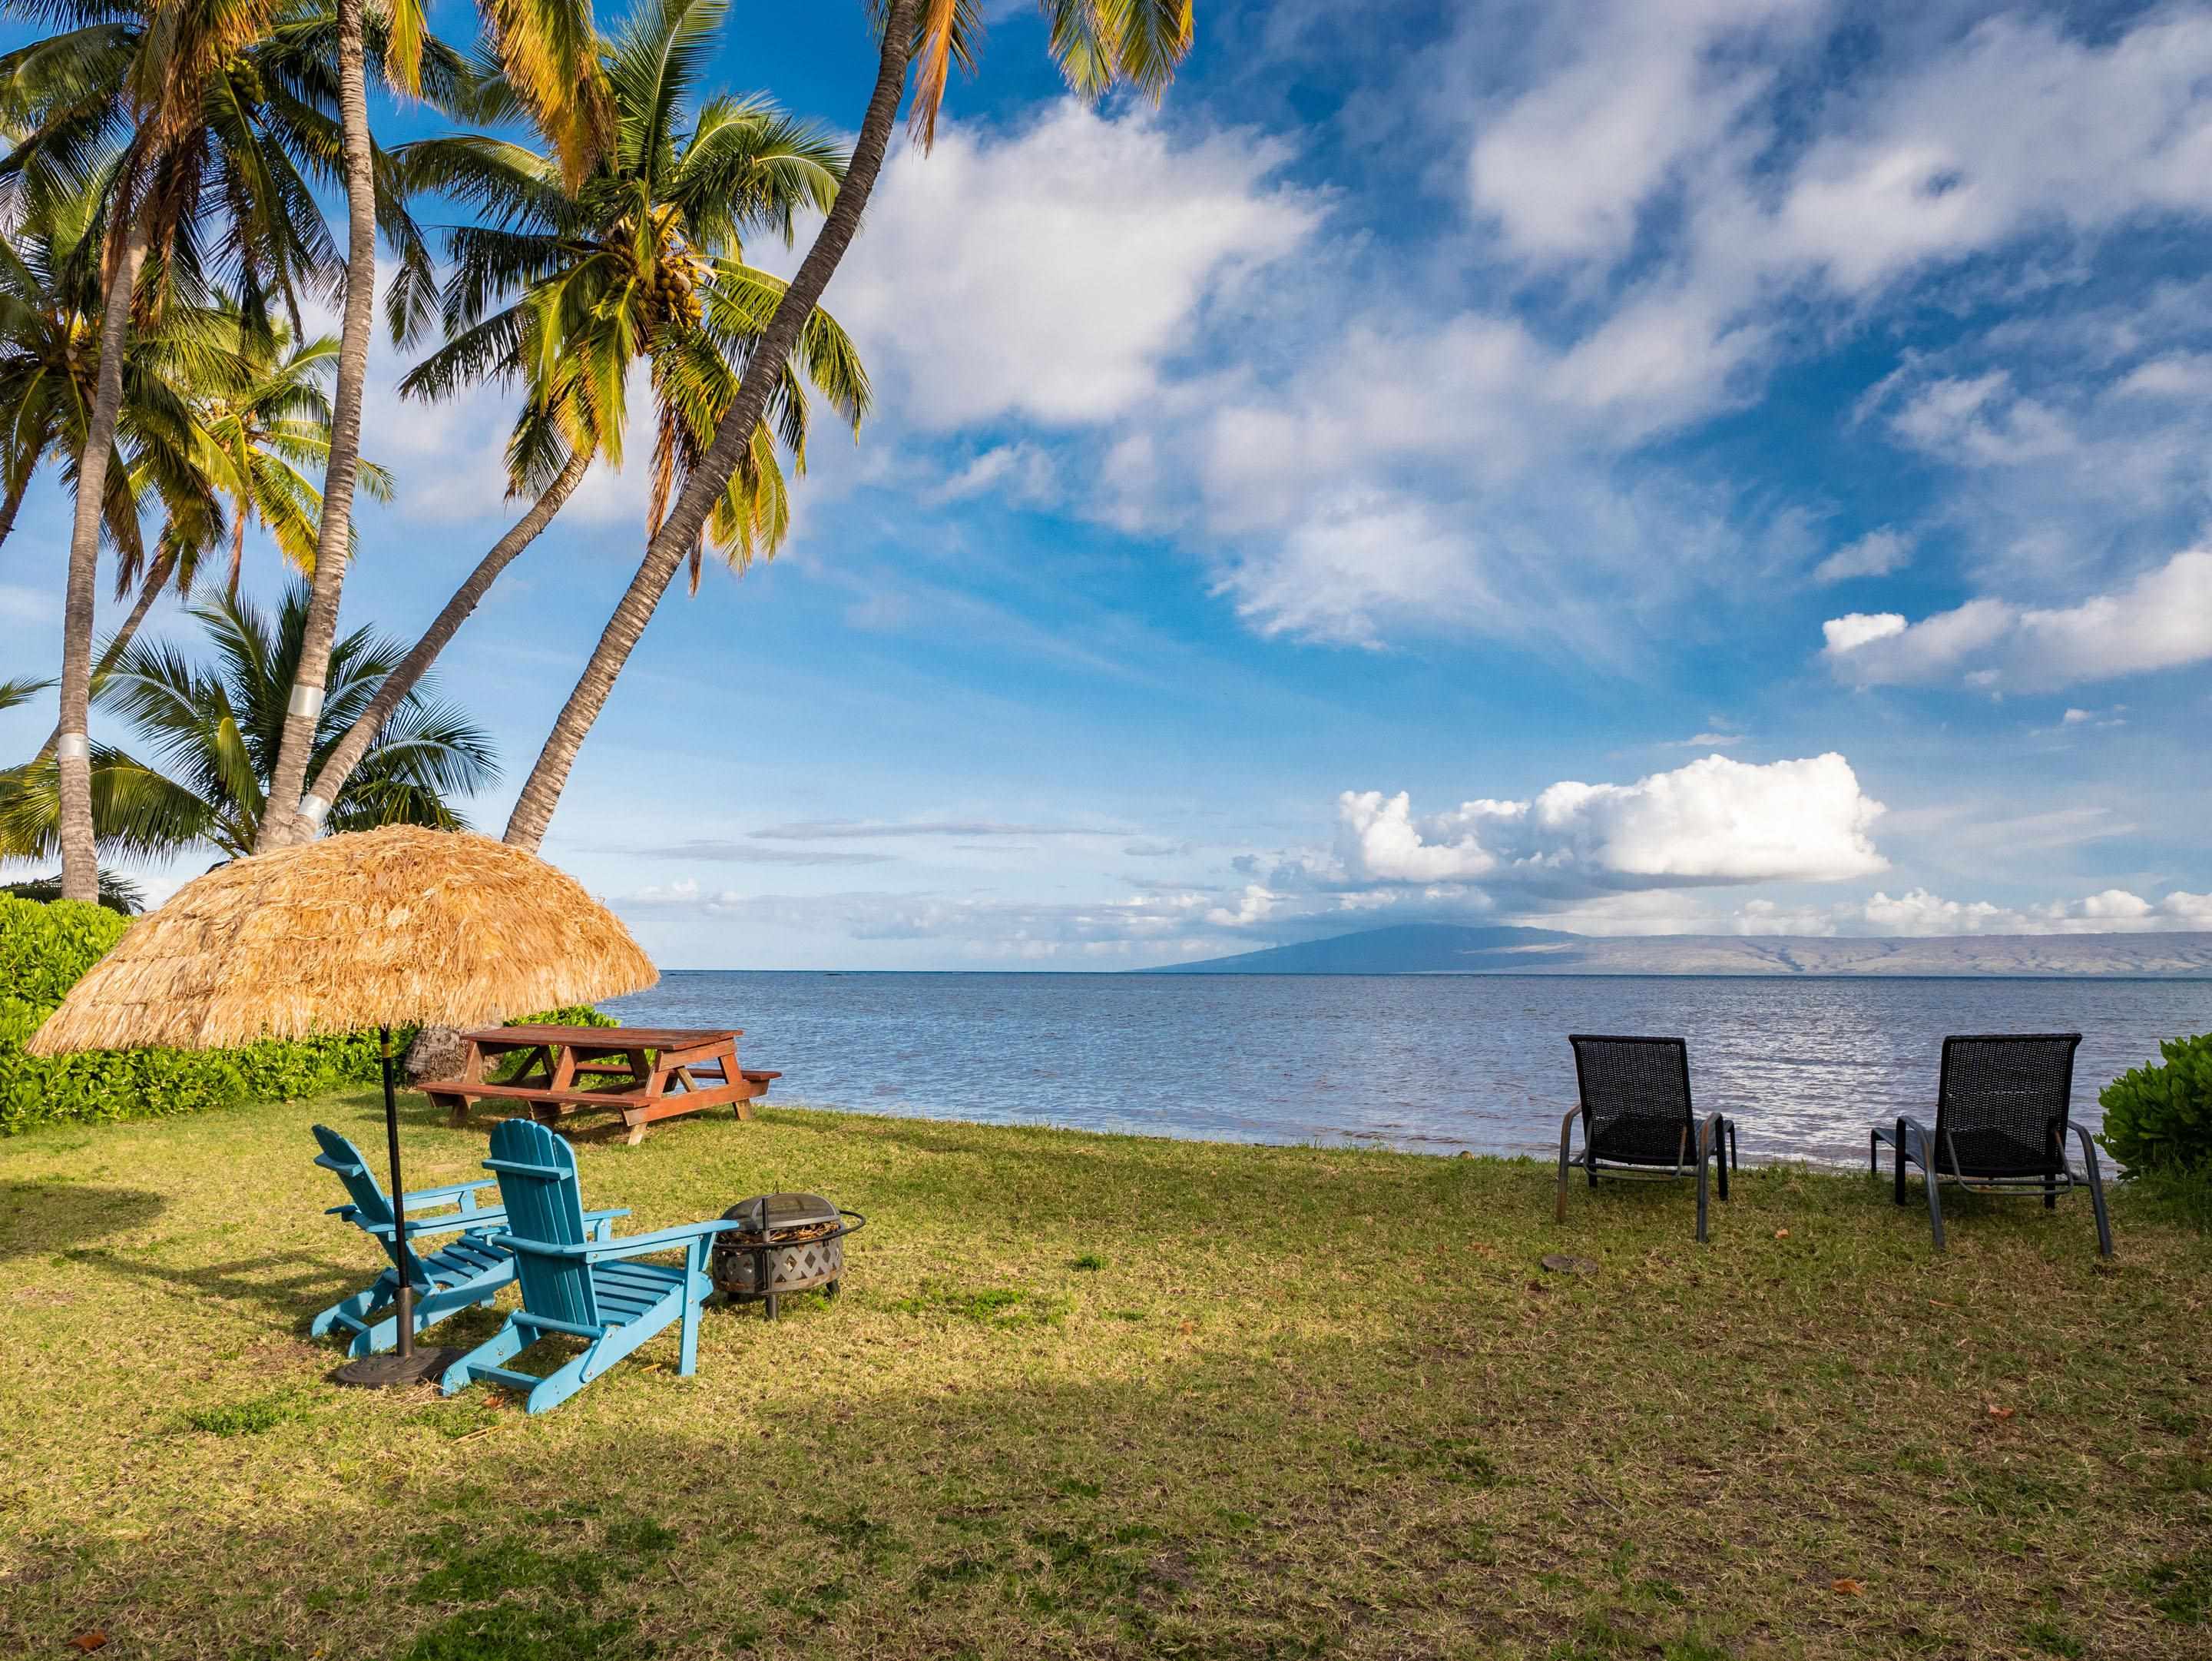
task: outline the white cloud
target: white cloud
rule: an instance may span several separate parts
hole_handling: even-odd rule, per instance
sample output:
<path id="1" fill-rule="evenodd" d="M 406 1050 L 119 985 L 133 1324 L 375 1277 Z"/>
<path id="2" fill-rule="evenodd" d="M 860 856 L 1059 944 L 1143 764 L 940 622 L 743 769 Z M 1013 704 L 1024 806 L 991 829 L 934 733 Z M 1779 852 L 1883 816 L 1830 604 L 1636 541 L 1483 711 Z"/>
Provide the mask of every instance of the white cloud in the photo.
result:
<path id="1" fill-rule="evenodd" d="M 1736 932 L 1753 934 L 1857 935 L 1920 937 L 1974 934 L 2049 934 L 2193 931 L 2212 928 L 2212 896 L 2177 890 L 2155 901 L 2116 887 L 2075 899 L 2014 909 L 1989 902 L 1947 899 L 1920 887 L 1893 897 L 1880 891 L 1867 898 L 1823 908 L 1784 909 L 1768 900 L 1753 900 L 1740 909 L 1733 921 Z"/>
<path id="2" fill-rule="evenodd" d="M 1107 116 L 1062 101 L 1028 127 L 1007 132 L 957 124 L 940 128 L 933 154 L 904 148 L 889 161 L 863 234 L 835 278 L 825 301 L 854 333 L 872 371 L 897 377 L 896 405 L 902 417 L 939 429 L 1014 415 L 1059 425 L 1096 423 L 1131 410 L 1158 389 L 1168 362 L 1195 344 L 1198 313 L 1245 275 L 1297 249 L 1316 229 L 1322 210 L 1314 194 L 1268 182 L 1291 155 L 1286 145 L 1249 132 L 1209 132 L 1184 139 L 1141 109 Z"/>
<path id="3" fill-rule="evenodd" d="M 1887 526 L 1869 532 L 1836 550 L 1814 569 L 1813 581 L 1825 587 L 1851 579 L 1887 575 L 1905 567 L 1911 561 L 1914 538 L 1893 527 Z"/>
<path id="4" fill-rule="evenodd" d="M 1664 748 L 1717 750 L 1732 747 L 1746 741 L 1747 734 L 1722 731 L 1705 731 L 1696 733 L 1684 740 L 1670 741 Z"/>
<path id="5" fill-rule="evenodd" d="M 995 445 L 979 453 L 943 483 L 924 493 L 921 499 L 927 505 L 942 505 L 987 496 L 1014 505 L 1030 505 L 1048 501 L 1053 494 L 1054 469 L 1050 454 L 1040 447 L 1025 441 Z"/>
<path id="6" fill-rule="evenodd" d="M 1883 806 L 1865 795 L 1846 759 L 1829 755 L 1753 765 L 1716 755 L 1626 785 L 1558 782 L 1528 800 L 1478 800 L 1416 821 L 1407 793 L 1346 792 L 1340 798 L 1339 856 L 1350 882 L 1358 883 L 1524 882 L 1559 888 L 1616 888 L 1780 880 L 1830 881 L 1870 874 L 1887 867 L 1869 833 Z"/>
<path id="7" fill-rule="evenodd" d="M 2212 107 L 2203 91 L 2212 70 L 2212 15 L 2177 9 L 2155 15 L 2097 45 L 2069 35 L 2058 17 L 1997 17 L 1981 24 L 1954 49 L 1926 52 L 1911 70 L 1856 101 L 1837 100 L 1843 119 L 1807 149 L 1769 225 L 1765 256 L 1815 266 L 1838 289 L 1860 293 L 1921 265 L 1991 249 L 2038 228 L 2099 233 L 2138 215 L 2212 209 Z"/>
<path id="8" fill-rule="evenodd" d="M 1858 319 L 1899 283 L 2044 239 L 2076 247 L 2168 215 L 2202 219 L 2212 204 L 2212 15 L 2161 12 L 2096 39 L 2078 38 L 2060 17 L 2000 18 L 1957 35 L 1889 26 L 1853 41 L 1860 63 L 1840 83 L 1820 55 L 1834 42 L 1839 9 L 1739 0 L 1657 7 L 1621 2 L 1521 20 L 1503 53 L 1496 15 L 1472 12 L 1459 46 L 1501 63 L 1458 99 L 1472 204 L 1509 265 L 1492 287 L 1531 307 L 1496 301 L 1425 324 L 1377 307 L 1355 316 L 1332 345 L 1221 405 L 1198 447 L 1207 527 L 1234 541 L 1224 587 L 1259 629 L 1371 645 L 1398 630 L 1542 630 L 1560 615 L 1540 585 L 1516 581 L 1516 568 L 1547 560 L 1624 602 L 1608 632 L 1554 631 L 1584 656 L 1618 658 L 1620 630 L 1705 591 L 1711 574 L 1650 554 L 1699 537 L 1694 512 L 1626 554 L 1605 520 L 1640 517 L 1624 480 L 1638 447 L 1753 399 L 1767 372 L 1831 319 Z M 2205 485 L 2202 433 L 2159 435 L 2018 386 L 2005 367 L 1978 366 L 1907 388 L 1887 435 L 1963 468 L 2014 470 L 2020 486 L 2045 495 L 2089 485 L 2106 528 Z M 1888 574 L 1905 564 L 1910 539 L 1887 526 L 1817 564 L 1818 582 Z M 2199 367 L 2171 356 L 2131 383 L 2131 402 L 2195 386 Z M 2014 563 L 2065 564 L 2065 554 L 2021 546 Z M 1758 561 L 1753 535 L 1727 549 L 1740 566 Z"/>
<path id="9" fill-rule="evenodd" d="M 2113 395 L 2123 398 L 2204 400 L 2212 398 L 2212 353 L 2180 353 L 2163 356 L 2138 365 L 2113 386 Z"/>
<path id="10" fill-rule="evenodd" d="M 1851 614 L 1824 623 L 1824 658 L 1840 678 L 1862 684 L 1928 683 L 1959 676 L 1974 684 L 2024 689 L 2051 689 L 2212 659 L 2212 550 L 2195 549 L 2180 553 L 2120 589 L 2063 607 L 2034 609 L 1987 597 L 1910 624 L 1896 614 Z"/>
<path id="11" fill-rule="evenodd" d="M 2103 710 L 2069 707 L 2065 709 L 2057 727 L 2048 730 L 2057 733 L 2081 732 L 2123 727 L 2127 724 L 2124 715 L 2127 705 L 2119 704 Z"/>
<path id="12" fill-rule="evenodd" d="M 860 891 L 815 895 L 757 894 L 732 890 L 707 891 L 689 880 L 641 890 L 612 902 L 618 913 L 644 918 L 674 913 L 727 920 L 758 928 L 867 942 L 941 942 L 969 957 L 1039 961 L 1069 958 L 1156 959 L 1161 952 L 1202 950 L 1209 928 L 1223 950 L 1233 949 L 1240 937 L 1206 922 L 1212 897 L 1199 891 L 1152 893 L 1085 903 L 1059 904 L 992 897 Z"/>
<path id="13" fill-rule="evenodd" d="M 1218 580 L 1218 590 L 1233 596 L 1238 611 L 1264 635 L 1289 635 L 1346 644 L 1378 645 L 1384 624 L 1425 608 L 1457 618 L 1500 611 L 1499 602 L 1483 570 L 1484 559 L 1467 536 L 1439 522 L 1425 505 L 1382 493 L 1362 493 L 1320 502 L 1311 514 L 1260 554 L 1231 563 Z"/>
<path id="14" fill-rule="evenodd" d="M 1261 885 L 1253 884 L 1246 886 L 1233 909 L 1228 906 L 1217 906 L 1208 910 L 1206 918 L 1207 922 L 1216 927 L 1238 928 L 1249 927 L 1273 915 L 1285 897 L 1273 892 Z"/>
<path id="15" fill-rule="evenodd" d="M 1900 613 L 1851 613 L 1823 623 L 1826 651 L 1832 654 L 1853 651 L 1875 641 L 1892 638 L 1906 632 L 1908 622 Z"/>
<path id="16" fill-rule="evenodd" d="M 1510 246 L 1534 260 L 1612 260 L 1632 242 L 1645 200 L 1678 178 L 1682 167 L 1716 147 L 1772 80 L 1771 70 L 1740 49 L 1747 33 L 1793 14 L 1807 16 L 1820 8 L 1796 0 L 1681 0 L 1660 7 L 1638 0 L 1610 0 L 1610 3 L 1576 9 L 1567 58 L 1552 75 L 1484 120 L 1469 152 L 1468 184 L 1476 212 L 1496 219 Z"/>
<path id="17" fill-rule="evenodd" d="M 2069 457 L 2080 449 L 2080 439 L 2063 415 L 2033 399 L 2014 395 L 2008 373 L 1998 369 L 1971 379 L 1943 378 L 1918 389 L 1892 419 L 1892 429 L 1911 445 L 1929 453 L 1966 465 L 2016 466 Z"/>

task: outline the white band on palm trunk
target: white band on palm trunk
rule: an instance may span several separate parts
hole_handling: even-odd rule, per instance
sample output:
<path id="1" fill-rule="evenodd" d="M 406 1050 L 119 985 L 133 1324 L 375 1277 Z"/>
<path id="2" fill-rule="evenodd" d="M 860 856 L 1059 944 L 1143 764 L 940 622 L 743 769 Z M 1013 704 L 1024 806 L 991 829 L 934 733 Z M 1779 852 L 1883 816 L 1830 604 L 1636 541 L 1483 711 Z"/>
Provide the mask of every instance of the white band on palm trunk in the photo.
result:
<path id="1" fill-rule="evenodd" d="M 296 684 L 293 688 L 287 705 L 288 715 L 313 719 L 319 715 L 324 703 L 324 688 Z"/>
<path id="2" fill-rule="evenodd" d="M 60 759 L 89 761 L 91 752 L 88 737 L 85 733 L 73 733 L 59 735 L 56 744 L 56 754 Z"/>
<path id="3" fill-rule="evenodd" d="M 311 794 L 302 799 L 299 810 L 300 816 L 311 826 L 318 830 L 322 828 L 332 804 L 316 794 Z"/>

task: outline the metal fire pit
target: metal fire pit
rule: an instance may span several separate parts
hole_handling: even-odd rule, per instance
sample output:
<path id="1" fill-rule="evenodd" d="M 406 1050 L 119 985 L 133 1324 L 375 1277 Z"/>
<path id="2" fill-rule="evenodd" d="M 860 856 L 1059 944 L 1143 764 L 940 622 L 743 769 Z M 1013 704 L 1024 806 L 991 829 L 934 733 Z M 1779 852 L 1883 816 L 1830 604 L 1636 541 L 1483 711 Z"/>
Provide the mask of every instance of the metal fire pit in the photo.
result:
<path id="1" fill-rule="evenodd" d="M 781 1298 L 790 1293 L 819 1288 L 830 1298 L 837 1295 L 844 1268 L 843 1238 L 866 1225 L 864 1215 L 836 1208 L 817 1194 L 782 1193 L 750 1197 L 728 1208 L 723 1218 L 746 1226 L 716 1236 L 710 1259 L 710 1274 L 719 1290 L 733 1301 L 763 1301 L 768 1319 L 776 1318 Z"/>

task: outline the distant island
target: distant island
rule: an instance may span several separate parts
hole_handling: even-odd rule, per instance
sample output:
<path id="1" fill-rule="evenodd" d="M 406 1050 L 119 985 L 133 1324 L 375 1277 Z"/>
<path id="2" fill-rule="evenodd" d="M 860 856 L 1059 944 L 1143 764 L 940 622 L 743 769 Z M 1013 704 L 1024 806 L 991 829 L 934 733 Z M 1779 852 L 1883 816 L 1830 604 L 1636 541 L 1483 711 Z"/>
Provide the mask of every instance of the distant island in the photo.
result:
<path id="1" fill-rule="evenodd" d="M 1135 972 L 1188 974 L 1376 975 L 1383 974 L 1791 975 L 2212 978 L 2212 933 L 2095 934 L 1888 938 L 1704 935 L 1598 937 L 1531 928 L 1413 924 L 1366 930 L 1322 940 Z"/>

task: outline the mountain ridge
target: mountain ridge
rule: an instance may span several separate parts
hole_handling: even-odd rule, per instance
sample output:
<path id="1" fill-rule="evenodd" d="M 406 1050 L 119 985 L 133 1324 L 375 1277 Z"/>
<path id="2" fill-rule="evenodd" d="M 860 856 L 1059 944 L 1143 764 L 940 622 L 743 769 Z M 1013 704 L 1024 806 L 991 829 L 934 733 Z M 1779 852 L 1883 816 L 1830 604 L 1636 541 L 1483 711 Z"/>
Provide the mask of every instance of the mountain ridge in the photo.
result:
<path id="1" fill-rule="evenodd" d="M 1881 937 L 1696 935 L 1595 936 L 1510 926 L 1404 924 L 1134 972 L 1188 974 L 1576 974 L 2018 977 L 2212 978 L 2212 932 Z"/>

